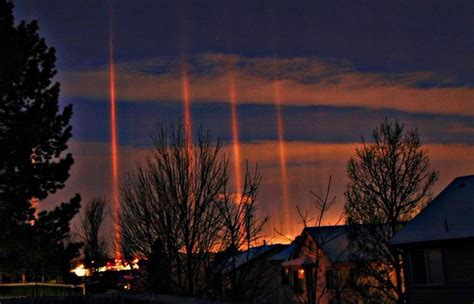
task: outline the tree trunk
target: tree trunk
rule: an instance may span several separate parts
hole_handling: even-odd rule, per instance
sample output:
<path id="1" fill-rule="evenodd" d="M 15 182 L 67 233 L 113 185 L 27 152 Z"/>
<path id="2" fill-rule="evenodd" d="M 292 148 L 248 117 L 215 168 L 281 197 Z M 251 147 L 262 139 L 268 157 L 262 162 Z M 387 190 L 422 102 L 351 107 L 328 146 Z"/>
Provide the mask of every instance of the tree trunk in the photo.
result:
<path id="1" fill-rule="evenodd" d="M 397 303 L 401 304 L 405 303 L 403 285 L 404 284 L 403 279 L 402 273 L 403 269 L 400 265 L 400 255 L 396 252 L 394 256 L 395 260 L 395 265 L 396 279 L 397 287 L 396 285 L 398 300 L 397 298 Z"/>

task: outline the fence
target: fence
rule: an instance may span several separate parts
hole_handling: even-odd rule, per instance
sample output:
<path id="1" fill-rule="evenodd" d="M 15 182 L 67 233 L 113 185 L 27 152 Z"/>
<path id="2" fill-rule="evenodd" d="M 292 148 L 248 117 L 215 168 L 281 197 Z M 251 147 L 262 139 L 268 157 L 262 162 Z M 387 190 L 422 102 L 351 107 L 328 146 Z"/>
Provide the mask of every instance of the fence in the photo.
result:
<path id="1" fill-rule="evenodd" d="M 158 295 L 153 296 L 151 295 L 136 295 L 124 293 L 122 294 L 108 294 L 96 295 L 74 296 L 39 297 L 14 298 L 6 299 L 0 299 L 0 304 L 176 304 L 180 303 L 185 304 L 229 304 L 232 302 L 219 302 L 201 299 L 186 298 Z"/>
<path id="2" fill-rule="evenodd" d="M 31 297 L 58 296 L 65 296 L 84 295 L 84 286 L 82 285 L 54 284 L 48 283 L 10 283 L 6 284 L 0 284 L 0 298 Z"/>

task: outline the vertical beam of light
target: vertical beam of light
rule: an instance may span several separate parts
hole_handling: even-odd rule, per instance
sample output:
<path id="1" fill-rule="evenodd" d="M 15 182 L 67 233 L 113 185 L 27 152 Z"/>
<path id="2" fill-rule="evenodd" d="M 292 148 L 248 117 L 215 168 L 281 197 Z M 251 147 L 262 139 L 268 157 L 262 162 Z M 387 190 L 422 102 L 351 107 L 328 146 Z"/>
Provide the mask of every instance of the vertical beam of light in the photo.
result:
<path id="1" fill-rule="evenodd" d="M 192 135 L 192 126 L 191 111 L 190 88 L 188 76 L 187 66 L 185 62 L 183 62 L 182 81 L 183 108 L 184 116 L 184 127 L 186 144 L 188 149 L 191 147 Z"/>
<path id="2" fill-rule="evenodd" d="M 232 138 L 233 154 L 234 168 L 235 188 L 236 192 L 239 196 L 242 195 L 242 187 L 241 164 L 240 150 L 239 133 L 239 129 L 237 109 L 237 94 L 234 74 L 231 71 L 230 76 L 230 90 L 231 112 L 231 116 Z"/>
<path id="3" fill-rule="evenodd" d="M 290 230 L 289 202 L 288 185 L 288 178 L 287 169 L 286 154 L 284 134 L 284 130 L 282 114 L 281 107 L 281 87 L 280 80 L 276 79 L 274 82 L 274 96 L 277 120 L 278 142 L 279 153 L 280 173 L 281 178 L 282 200 L 282 208 L 280 220 L 280 232 L 286 235 L 292 236 L 293 231 Z"/>
<path id="4" fill-rule="evenodd" d="M 120 204 L 119 197 L 118 157 L 117 140 L 117 130 L 116 107 L 115 73 L 114 50 L 114 38 L 112 18 L 112 14 L 110 14 L 109 41 L 109 85 L 110 107 L 110 120 L 111 142 L 112 188 L 113 213 L 114 229 L 114 241 L 115 259 L 121 259 L 122 254 L 121 233 L 119 221 Z"/>

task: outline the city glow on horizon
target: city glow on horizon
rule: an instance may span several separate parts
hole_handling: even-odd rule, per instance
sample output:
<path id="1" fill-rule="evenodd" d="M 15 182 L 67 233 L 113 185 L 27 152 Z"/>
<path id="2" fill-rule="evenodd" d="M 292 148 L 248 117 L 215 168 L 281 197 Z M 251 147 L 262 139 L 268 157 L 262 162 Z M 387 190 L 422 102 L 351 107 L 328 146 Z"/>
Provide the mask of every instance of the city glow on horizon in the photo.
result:
<path id="1" fill-rule="evenodd" d="M 140 260 L 139 258 L 135 258 L 130 262 L 125 261 L 122 259 L 116 259 L 111 262 L 107 262 L 106 264 L 95 269 L 94 271 L 100 272 L 117 271 L 126 271 L 137 270 L 140 268 L 138 264 Z M 86 268 L 84 264 L 79 264 L 78 266 L 70 270 L 70 272 L 75 274 L 79 277 L 92 276 L 93 269 Z"/>

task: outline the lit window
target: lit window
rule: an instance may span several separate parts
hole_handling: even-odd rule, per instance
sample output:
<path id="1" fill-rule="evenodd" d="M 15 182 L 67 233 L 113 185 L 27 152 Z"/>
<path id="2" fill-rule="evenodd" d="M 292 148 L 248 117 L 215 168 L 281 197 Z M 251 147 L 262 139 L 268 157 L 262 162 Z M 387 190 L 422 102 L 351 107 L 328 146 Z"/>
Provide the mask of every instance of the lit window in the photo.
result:
<path id="1" fill-rule="evenodd" d="M 299 272 L 298 270 L 294 270 L 293 273 L 292 278 L 293 276 L 293 286 L 294 292 L 298 294 L 302 294 L 304 291 L 304 279 L 302 278 L 300 278 Z"/>
<path id="2" fill-rule="evenodd" d="M 413 285 L 440 285 L 444 284 L 444 274 L 443 269 L 442 256 L 441 252 L 439 248 L 432 248 L 428 249 L 418 249 L 412 250 L 410 255 L 411 259 L 412 277 Z"/>

